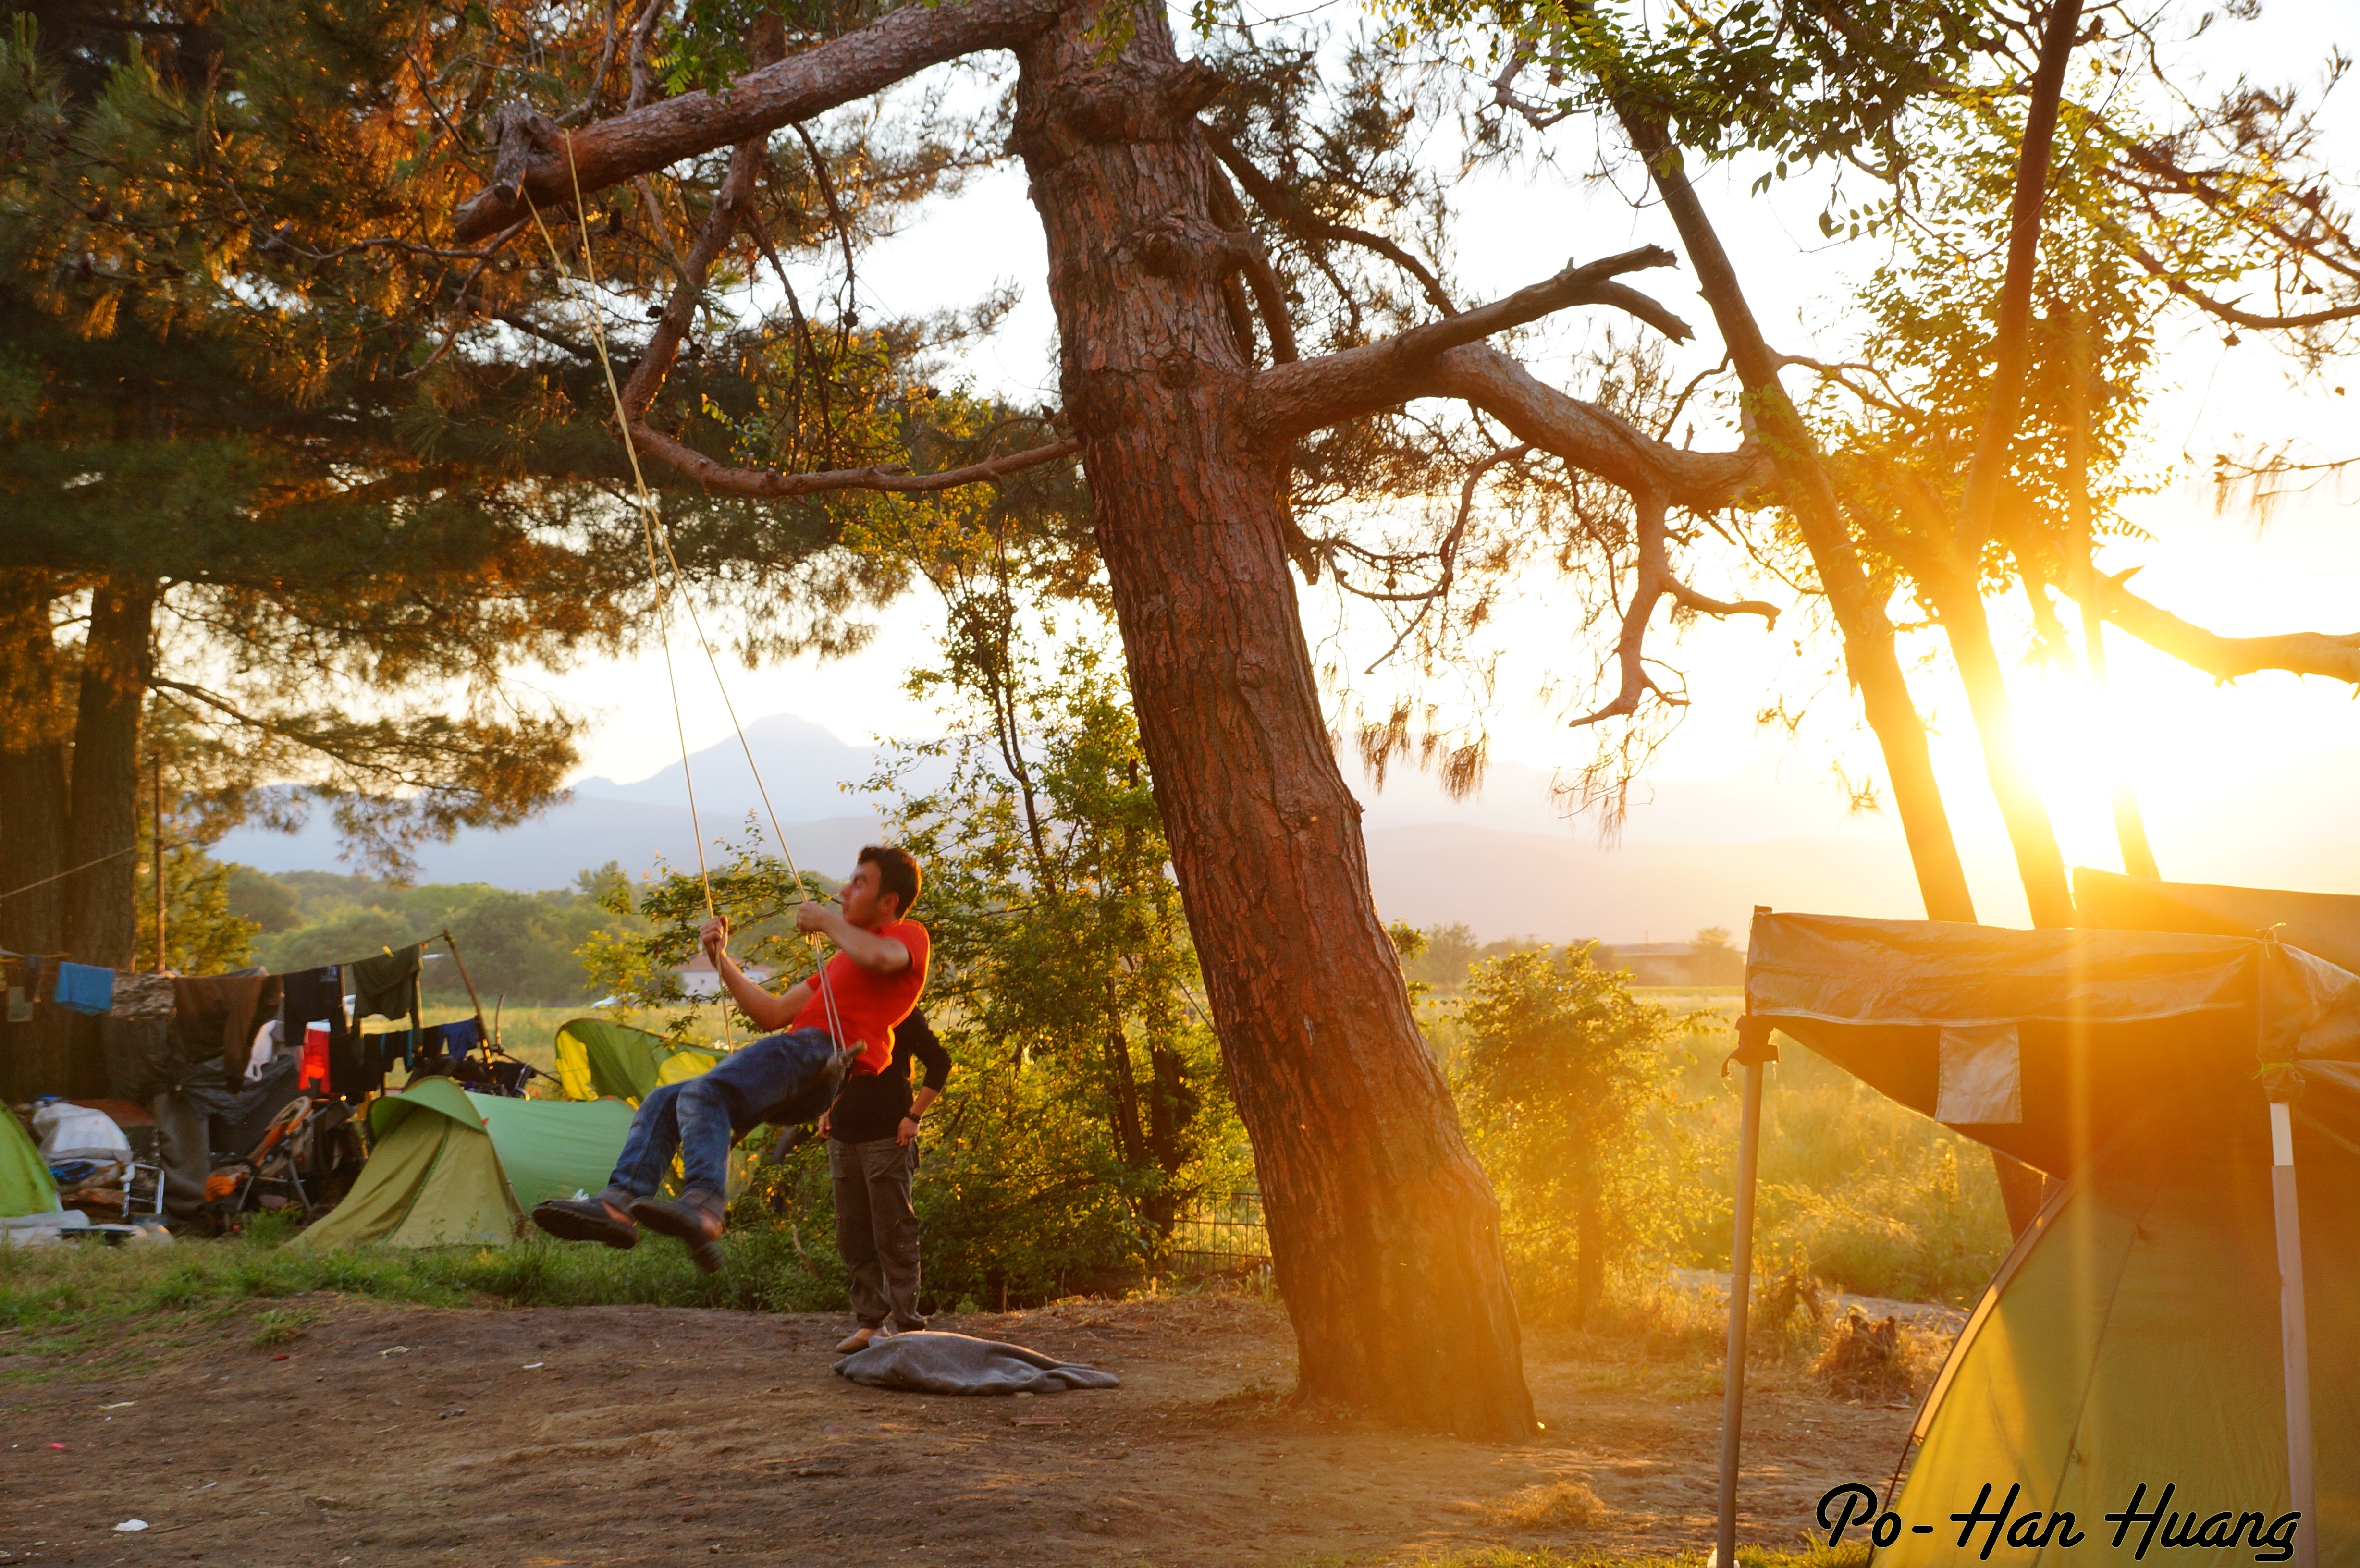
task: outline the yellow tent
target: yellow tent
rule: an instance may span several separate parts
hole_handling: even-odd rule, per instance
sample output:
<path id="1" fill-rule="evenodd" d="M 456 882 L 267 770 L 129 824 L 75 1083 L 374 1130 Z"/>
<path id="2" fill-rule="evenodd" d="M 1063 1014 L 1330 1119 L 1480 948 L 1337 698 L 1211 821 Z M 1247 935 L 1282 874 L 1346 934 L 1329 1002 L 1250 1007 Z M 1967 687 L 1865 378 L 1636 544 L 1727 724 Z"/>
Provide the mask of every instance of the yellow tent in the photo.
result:
<path id="1" fill-rule="evenodd" d="M 698 1076 L 720 1061 L 724 1053 L 708 1049 L 677 1044 L 653 1033 L 605 1019 L 585 1017 L 561 1025 L 554 1040 L 559 1079 L 566 1100 L 586 1101 L 612 1095 L 635 1106 L 656 1086 Z"/>

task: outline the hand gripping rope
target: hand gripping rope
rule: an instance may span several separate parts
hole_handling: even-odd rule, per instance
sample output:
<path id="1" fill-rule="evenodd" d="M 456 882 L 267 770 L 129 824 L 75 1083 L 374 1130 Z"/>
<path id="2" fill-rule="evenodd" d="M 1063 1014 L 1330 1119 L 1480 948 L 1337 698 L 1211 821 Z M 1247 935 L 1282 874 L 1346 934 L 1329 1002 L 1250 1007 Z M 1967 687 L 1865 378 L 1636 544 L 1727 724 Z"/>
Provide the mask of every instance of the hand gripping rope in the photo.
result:
<path id="1" fill-rule="evenodd" d="M 684 724 L 670 647 L 669 593 L 658 563 L 659 547 L 675 584 L 686 583 L 645 479 L 626 409 L 613 371 L 601 319 L 593 301 L 585 311 L 630 466 L 657 607 L 660 631 L 708 919 L 716 915 L 685 739 Z M 692 595 L 683 593 L 683 602 L 759 793 L 775 843 L 797 894 L 796 908 L 810 900 L 731 700 L 711 643 L 703 631 Z M 805 936 L 814 955 L 818 987 L 828 1031 L 839 1047 L 846 1046 L 840 1013 L 817 933 Z M 528 194 L 526 201 L 561 280 L 571 278 L 552 234 Z M 593 289 L 598 285 L 586 223 L 580 225 L 585 280 Z M 582 199 L 568 130 L 565 134 L 569 172 L 574 176 L 576 219 L 582 211 Z M 725 1034 L 728 1033 L 727 1005 L 722 1011 Z"/>

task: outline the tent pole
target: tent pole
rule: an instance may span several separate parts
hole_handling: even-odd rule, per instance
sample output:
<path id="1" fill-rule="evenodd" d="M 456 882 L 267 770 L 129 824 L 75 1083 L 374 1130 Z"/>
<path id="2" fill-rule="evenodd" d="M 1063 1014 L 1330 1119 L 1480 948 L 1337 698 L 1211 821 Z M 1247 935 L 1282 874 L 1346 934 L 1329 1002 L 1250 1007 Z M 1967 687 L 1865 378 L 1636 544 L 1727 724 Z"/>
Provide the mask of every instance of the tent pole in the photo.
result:
<path id="1" fill-rule="evenodd" d="M 1744 1382 L 1764 1061 L 1775 1060 L 1775 1050 L 1769 1042 L 1769 1021 L 1747 1016 L 1738 1019 L 1739 1048 L 1731 1058 L 1743 1065 L 1743 1092 L 1724 1380 L 1724 1412 L 1719 1479 L 1716 1546 L 1711 1568 L 1735 1568 L 1738 1472 L 1742 1434 L 1742 1412 Z"/>
<path id="2" fill-rule="evenodd" d="M 2271 1100 L 2269 1106 L 2273 1155 L 2272 1181 L 2278 1268 L 2281 1278 L 2281 1320 L 2290 1507 L 2300 1514 L 2293 1558 L 2298 1568 L 2317 1568 L 2317 1518 L 2302 1254 L 2289 1105 L 2282 1100 Z"/>

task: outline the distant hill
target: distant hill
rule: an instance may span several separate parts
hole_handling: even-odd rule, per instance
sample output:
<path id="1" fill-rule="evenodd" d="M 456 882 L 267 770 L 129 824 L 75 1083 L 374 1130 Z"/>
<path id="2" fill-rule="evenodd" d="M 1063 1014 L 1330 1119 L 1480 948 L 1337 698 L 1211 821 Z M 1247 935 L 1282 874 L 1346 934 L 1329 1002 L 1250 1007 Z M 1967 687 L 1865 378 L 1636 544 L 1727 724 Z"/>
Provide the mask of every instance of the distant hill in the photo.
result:
<path id="1" fill-rule="evenodd" d="M 1904 845 L 1891 819 L 1848 817 L 1830 789 L 1765 766 L 1726 779 L 1664 780 L 1637 790 L 1618 845 L 1601 847 L 1594 822 L 1566 820 L 1543 769 L 1504 760 L 1494 765 L 1479 800 L 1454 803 L 1416 769 L 1396 769 L 1381 791 L 1349 763 L 1345 773 L 1360 800 L 1375 897 L 1383 915 L 1427 927 L 1463 921 L 1484 941 L 1530 934 L 1553 942 L 1588 935 L 1613 942 L 1684 939 L 1707 925 L 1743 934 L 1753 905 L 1906 918 L 1921 913 Z M 615 860 L 638 876 L 662 859 L 683 868 L 696 859 L 678 761 L 629 784 L 595 777 L 578 781 L 570 799 L 530 822 L 500 833 L 471 832 L 421 852 L 421 882 L 482 882 L 525 891 L 569 887 L 577 871 Z M 2170 876 L 2345 892 L 2360 886 L 2360 857 L 2343 790 L 2347 767 L 2300 770 L 2267 811 L 2234 798 L 2210 802 L 2181 818 L 2151 818 Z M 878 770 L 880 755 L 794 715 L 775 714 L 751 724 L 747 736 L 799 862 L 838 876 L 880 831 L 871 800 L 852 790 Z M 753 777 L 734 737 L 690 758 L 706 840 L 742 837 L 748 815 L 762 810 Z M 246 828 L 228 836 L 215 853 L 268 872 L 342 868 L 324 811 L 291 837 Z M 1971 836 L 1962 819 L 1962 845 L 1983 920 L 2022 924 L 2022 898 L 2002 840 Z M 2360 753 L 2344 752 L 2337 763 L 2360 768 Z M 669 736 L 650 737 L 657 755 Z"/>

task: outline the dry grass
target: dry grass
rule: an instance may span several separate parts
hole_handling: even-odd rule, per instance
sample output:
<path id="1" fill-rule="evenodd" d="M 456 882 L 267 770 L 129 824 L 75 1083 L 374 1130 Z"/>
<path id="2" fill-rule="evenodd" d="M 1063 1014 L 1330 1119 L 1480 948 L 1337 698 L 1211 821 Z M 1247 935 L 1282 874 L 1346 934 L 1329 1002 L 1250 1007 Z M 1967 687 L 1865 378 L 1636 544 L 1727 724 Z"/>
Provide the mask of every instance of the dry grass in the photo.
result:
<path id="1" fill-rule="evenodd" d="M 1589 1486 L 1576 1480 L 1530 1486 L 1501 1497 L 1480 1501 L 1466 1501 L 1452 1505 L 1456 1510 L 1479 1515 L 1486 1523 L 1497 1527 L 1535 1530 L 1589 1527 L 1602 1522 L 1608 1509 Z"/>
<path id="2" fill-rule="evenodd" d="M 1856 1306 L 1830 1328 L 1824 1346 L 1810 1368 L 1832 1397 L 1875 1402 L 1911 1398 L 1926 1391 L 1938 1375 L 1949 1345 L 1949 1337 L 1906 1324 L 1892 1317 L 1873 1321 Z"/>

